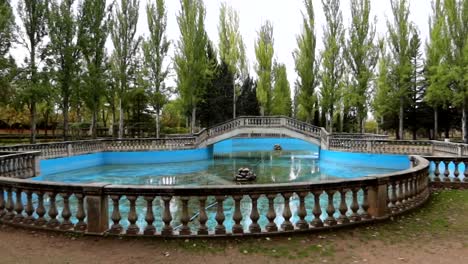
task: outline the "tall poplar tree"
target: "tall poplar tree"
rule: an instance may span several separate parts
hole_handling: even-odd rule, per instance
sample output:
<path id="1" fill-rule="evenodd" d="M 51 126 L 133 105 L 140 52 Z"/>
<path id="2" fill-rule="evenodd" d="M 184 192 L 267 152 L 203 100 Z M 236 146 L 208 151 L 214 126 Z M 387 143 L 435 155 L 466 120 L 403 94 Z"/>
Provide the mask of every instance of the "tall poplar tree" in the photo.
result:
<path id="1" fill-rule="evenodd" d="M 15 31 L 16 31 L 14 14 L 11 6 L 9 0 L 0 0 L 0 88 L 0 103 L 5 103 L 8 101 L 10 89 L 10 82 L 12 79 L 13 70 L 15 67 L 15 63 L 13 58 L 9 55 L 10 49 L 15 39 Z"/>
<path id="2" fill-rule="evenodd" d="M 319 60 L 316 55 L 316 47 L 317 41 L 315 33 L 315 18 L 312 0 L 304 0 L 306 12 L 302 14 L 303 16 L 303 26 L 301 35 L 297 36 L 296 41 L 298 47 L 294 50 L 293 54 L 295 62 L 295 69 L 298 75 L 298 78 L 295 85 L 297 88 L 295 104 L 298 104 L 298 108 L 302 109 L 306 116 L 306 122 L 312 123 L 315 113 L 319 110 L 317 106 L 318 99 L 316 90 L 319 84 Z M 299 110 L 296 108 L 295 112 Z"/>
<path id="3" fill-rule="evenodd" d="M 434 138 L 438 140 L 439 128 L 439 109 L 448 107 L 452 93 L 449 86 L 449 71 L 448 64 L 449 40 L 447 35 L 445 15 L 442 0 L 435 0 L 432 4 L 432 14 L 429 21 L 429 29 L 430 31 L 429 40 L 426 44 L 426 49 L 425 78 L 428 86 L 425 98 L 426 102 L 434 109 Z"/>
<path id="4" fill-rule="evenodd" d="M 118 84 L 119 120 L 119 130 L 118 137 L 123 139 L 124 133 L 124 107 L 123 100 L 129 88 L 131 78 L 134 73 L 132 68 L 132 64 L 140 44 L 141 38 L 137 37 L 136 33 L 139 14 L 139 0 L 121 0 L 114 11 L 111 21 L 111 37 L 114 47 L 114 55 L 116 64 Z"/>
<path id="5" fill-rule="evenodd" d="M 147 92 L 149 96 L 149 101 L 155 112 L 156 130 L 156 137 L 159 138 L 160 132 L 160 117 L 162 108 L 168 100 L 171 90 L 164 84 L 168 74 L 168 68 L 164 64 L 166 59 L 170 44 L 166 37 L 167 17 L 167 13 L 164 0 L 156 0 L 156 5 L 153 3 L 148 3 L 146 7 L 148 28 L 149 28 L 150 34 L 147 39 L 143 42 L 144 68 L 147 86 Z"/>
<path id="6" fill-rule="evenodd" d="M 270 21 L 266 21 L 261 27 L 258 33 L 258 38 L 255 45 L 255 51 L 257 62 L 255 68 L 258 76 L 257 87 L 257 96 L 260 106 L 260 111 L 262 116 L 271 115 L 272 111 L 272 88 L 272 77 L 274 48 L 273 46 L 274 42 L 273 35 L 273 27 Z"/>
<path id="7" fill-rule="evenodd" d="M 407 0 L 390 0 L 393 17 L 393 24 L 389 21 L 387 21 L 388 33 L 388 41 L 390 49 L 391 59 L 390 70 L 392 74 L 391 85 L 395 95 L 399 100 L 399 112 L 398 116 L 399 118 L 398 135 L 399 139 L 404 139 L 404 130 L 405 108 L 408 102 L 408 98 L 411 86 L 411 73 L 412 71 L 410 53 L 409 55 L 411 34 L 413 26 L 409 21 L 409 4 Z"/>
<path id="8" fill-rule="evenodd" d="M 455 104 L 462 107 L 462 135 L 464 143 L 468 143 L 468 73 L 467 69 L 468 61 L 468 0 L 444 0 L 444 6 L 446 14 L 446 23 L 449 40 L 449 51 L 448 60 L 450 72 L 450 84 L 455 96 Z"/>
<path id="9" fill-rule="evenodd" d="M 68 141 L 69 119 L 69 115 L 70 97 L 72 93 L 73 81 L 76 75 L 79 58 L 79 48 L 77 42 L 77 35 L 79 24 L 78 19 L 73 10 L 74 0 L 62 0 L 60 3 L 56 0 L 50 2 L 47 21 L 48 25 L 50 42 L 48 48 L 52 61 L 52 68 L 55 74 L 53 78 L 56 82 L 59 89 L 60 99 L 63 116 L 63 139 Z"/>
<path id="10" fill-rule="evenodd" d="M 272 95 L 272 115 L 291 116 L 292 110 L 292 106 L 291 93 L 289 82 L 287 78 L 287 73 L 285 64 L 279 64 L 275 63 L 273 70 L 274 80 L 274 87 Z"/>
<path id="11" fill-rule="evenodd" d="M 177 19 L 181 35 L 177 45 L 175 59 L 175 67 L 177 75 L 177 88 L 187 112 L 191 113 L 191 133 L 195 132 L 197 110 L 197 106 L 201 99 L 212 72 L 212 66 L 207 57 L 208 37 L 206 32 L 204 23 L 205 15 L 205 8 L 201 0 L 181 0 L 181 10 L 178 15 Z"/>
<path id="12" fill-rule="evenodd" d="M 236 98 L 240 85 L 239 81 L 245 76 L 247 75 L 247 65 L 245 55 L 245 46 L 239 30 L 239 20 L 238 13 L 225 3 L 221 3 L 218 31 L 219 35 L 219 53 L 222 61 L 227 64 L 229 72 L 233 75 L 233 118 L 236 118 Z M 236 86 L 236 80 L 238 81 Z"/>
<path id="13" fill-rule="evenodd" d="M 22 23 L 23 34 L 20 35 L 20 42 L 28 51 L 28 56 L 26 62 L 27 65 L 25 70 L 26 76 L 23 83 L 22 96 L 30 111 L 30 144 L 36 144 L 36 133 L 37 105 L 41 92 L 41 86 L 39 82 L 38 69 L 38 61 L 43 50 L 43 43 L 44 39 L 47 34 L 47 28 L 46 24 L 47 18 L 47 12 L 48 0 L 20 0 L 18 4 L 18 13 Z"/>
<path id="14" fill-rule="evenodd" d="M 347 42 L 347 49 L 345 53 L 345 57 L 351 74 L 351 82 L 345 94 L 347 103 L 349 107 L 353 108 L 357 115 L 358 130 L 362 133 L 364 132 L 364 122 L 367 116 L 369 99 L 369 87 L 372 80 L 375 67 L 378 60 L 378 46 L 374 43 L 375 35 L 375 22 L 372 22 L 370 15 L 371 9 L 371 4 L 370 0 L 351 0 L 351 13 L 352 21 L 349 30 L 349 38 Z"/>
<path id="15" fill-rule="evenodd" d="M 340 0 L 322 0 L 326 20 L 326 24 L 324 27 L 324 49 L 322 52 L 322 69 L 321 78 L 322 82 L 321 93 L 322 99 L 321 103 L 323 112 L 328 115 L 328 126 L 329 132 L 333 132 L 333 122 L 335 110 L 341 97 L 343 83 L 342 80 L 343 74 L 345 70 L 345 65 L 343 56 L 344 36 L 344 30 L 342 14 L 340 10 Z"/>
<path id="16" fill-rule="evenodd" d="M 93 138 L 97 136 L 97 116 L 102 98 L 105 94 L 106 82 L 106 53 L 105 44 L 109 31 L 109 20 L 110 13 L 107 9 L 105 0 L 85 0 L 79 6 L 81 23 L 79 29 L 79 34 L 78 39 L 84 64 L 86 70 L 83 76 L 84 85 L 83 90 L 85 104 L 92 113 L 91 128 L 91 134 Z"/>

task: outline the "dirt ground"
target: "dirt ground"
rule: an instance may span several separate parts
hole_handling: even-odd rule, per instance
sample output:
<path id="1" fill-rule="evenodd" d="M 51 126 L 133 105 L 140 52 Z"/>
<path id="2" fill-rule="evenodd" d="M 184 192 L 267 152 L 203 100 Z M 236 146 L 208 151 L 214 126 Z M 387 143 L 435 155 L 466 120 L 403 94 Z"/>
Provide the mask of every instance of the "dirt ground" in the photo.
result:
<path id="1" fill-rule="evenodd" d="M 193 263 L 240 263 L 244 264 L 255 263 L 413 263 L 417 264 L 434 263 L 468 263 L 468 191 L 449 191 L 436 194 L 424 208 L 409 215 L 383 223 L 336 231 L 286 237 L 271 237 L 240 239 L 196 239 L 184 240 L 180 239 L 170 240 L 156 239 L 112 238 L 93 237 L 15 229 L 7 226 L 0 226 L 0 263 L 178 263 L 188 264 Z"/>

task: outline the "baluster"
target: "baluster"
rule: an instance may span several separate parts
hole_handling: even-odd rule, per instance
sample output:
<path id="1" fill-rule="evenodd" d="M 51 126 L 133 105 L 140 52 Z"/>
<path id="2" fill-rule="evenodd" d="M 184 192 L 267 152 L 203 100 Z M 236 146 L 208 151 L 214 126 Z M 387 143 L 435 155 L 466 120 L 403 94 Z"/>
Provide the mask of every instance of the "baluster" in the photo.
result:
<path id="1" fill-rule="evenodd" d="M 216 196 L 215 198 L 217 202 L 217 210 L 215 219 L 217 222 L 217 224 L 215 228 L 215 234 L 225 234 L 226 232 L 226 230 L 224 224 L 225 217 L 224 212 L 223 202 L 225 198 L 224 196 Z"/>
<path id="2" fill-rule="evenodd" d="M 327 217 L 325 221 L 325 224 L 328 226 L 333 226 L 337 224 L 336 220 L 333 215 L 335 212 L 335 208 L 333 204 L 333 197 L 335 193 L 335 191 L 333 190 L 326 191 L 326 192 L 328 196 L 328 204 L 327 209 L 326 211 L 328 216 Z"/>
<path id="3" fill-rule="evenodd" d="M 400 179 L 396 184 L 397 188 L 398 186 L 397 193 L 397 200 L 395 204 L 396 206 L 396 210 L 399 211 L 405 206 L 402 204 L 403 198 L 402 182 Z"/>
<path id="4" fill-rule="evenodd" d="M 109 232 L 113 234 L 119 234 L 122 232 L 123 228 L 121 224 L 120 225 L 121 216 L 119 207 L 119 203 L 121 196 L 119 195 L 111 195 L 110 198 L 112 199 L 113 203 L 113 210 L 112 214 L 111 219 L 113 222 Z"/>
<path id="5" fill-rule="evenodd" d="M 3 187 L 0 187 L 0 218 L 2 218 L 5 214 L 5 204 L 4 191 Z M 1 172 L 0 175 L 1 177 Z M 1 163 L 0 165 L 1 167 Z"/>
<path id="6" fill-rule="evenodd" d="M 305 218 L 307 215 L 307 213 L 305 207 L 305 197 L 306 197 L 308 193 L 306 192 L 301 192 L 297 193 L 299 197 L 299 202 L 300 202 L 297 214 L 298 214 L 299 219 L 296 223 L 296 227 L 302 230 L 308 229 L 310 227 L 305 219 Z"/>
<path id="7" fill-rule="evenodd" d="M 38 191 L 37 193 L 36 191 L 38 201 L 38 205 L 36 209 L 36 213 L 38 216 L 37 220 L 35 221 L 35 225 L 40 226 L 44 226 L 47 222 L 47 221 L 44 217 L 46 213 L 46 211 L 44 205 L 44 194 L 42 191 Z"/>
<path id="8" fill-rule="evenodd" d="M 400 181 L 400 185 L 402 197 L 401 204 L 402 204 L 402 208 L 406 207 L 407 201 L 407 196 L 408 192 L 407 187 L 407 181 L 408 180 L 404 179 Z"/>
<path id="9" fill-rule="evenodd" d="M 206 223 L 208 219 L 206 212 L 206 203 L 207 197 L 205 196 L 200 196 L 199 199 L 199 223 L 200 225 L 198 231 L 198 235 L 208 235 L 208 228 L 206 225 Z"/>
<path id="10" fill-rule="evenodd" d="M 172 198 L 172 196 L 164 196 L 162 197 L 161 197 L 164 203 L 164 209 L 162 217 L 162 221 L 164 222 L 164 225 L 161 232 L 163 236 L 172 236 L 173 234 L 173 228 L 171 225 L 172 218 L 170 210 L 170 202 Z"/>
<path id="11" fill-rule="evenodd" d="M 460 178 L 459 177 L 460 173 L 459 170 L 459 166 L 460 162 L 458 161 L 454 161 L 455 170 L 454 173 L 454 177 L 453 181 L 456 182 L 460 182 Z"/>
<path id="12" fill-rule="evenodd" d="M 363 211 L 361 217 L 364 220 L 369 220 L 372 218 L 368 211 L 369 207 L 369 206 L 368 187 L 364 187 L 362 188 L 363 192 L 362 209 Z"/>
<path id="13" fill-rule="evenodd" d="M 13 219 L 13 222 L 16 223 L 20 223 L 23 221 L 24 217 L 22 213 L 24 208 L 22 202 L 21 196 L 22 190 L 18 188 L 14 189 L 14 190 L 16 194 L 16 201 L 14 209 L 16 213 L 16 214 Z"/>
<path id="14" fill-rule="evenodd" d="M 320 197 L 323 192 L 324 191 L 315 191 L 314 193 L 313 191 L 314 199 L 314 205 L 313 212 L 314 218 L 311 223 L 313 227 L 323 227 L 323 222 L 320 217 L 321 217 L 322 212 L 320 204 Z"/>
<path id="15" fill-rule="evenodd" d="M 283 215 L 284 221 L 281 225 L 282 230 L 287 231 L 295 230 L 293 225 L 290 221 L 290 219 L 292 216 L 292 214 L 290 208 L 290 198 L 292 195 L 292 193 L 283 193 L 284 201 L 284 206 Z"/>
<path id="16" fill-rule="evenodd" d="M 58 195 L 54 192 L 48 192 L 47 194 L 49 197 L 50 204 L 49 207 L 48 214 L 50 218 L 51 219 L 47 222 L 47 226 L 50 228 L 55 228 L 59 226 L 60 224 L 59 220 L 55 219 L 58 215 L 58 211 L 56 205 L 56 195 Z"/>
<path id="17" fill-rule="evenodd" d="M 357 222 L 361 220 L 361 216 L 358 214 L 359 206 L 357 197 L 359 189 L 357 188 L 353 188 L 352 191 L 352 203 L 350 207 L 352 211 L 352 216 L 351 214 L 350 220 L 353 222 Z"/>
<path id="18" fill-rule="evenodd" d="M 394 181 L 393 180 L 390 184 L 391 190 L 389 199 L 389 203 L 388 207 L 392 213 L 395 213 L 397 211 L 396 204 L 397 199 L 396 188 L 396 182 Z"/>
<path id="19" fill-rule="evenodd" d="M 85 217 L 86 217 L 84 209 L 84 202 L 83 204 L 84 199 L 84 195 L 80 193 L 78 193 L 74 195 L 77 198 L 78 202 L 78 207 L 76 217 L 78 220 L 78 221 L 75 226 L 75 231 L 85 231 L 87 227 L 87 225 L 84 221 Z"/>
<path id="20" fill-rule="evenodd" d="M 69 202 L 70 193 L 61 193 L 61 197 L 62 195 L 64 205 L 61 216 L 62 216 L 63 220 L 62 224 L 60 225 L 60 229 L 65 230 L 71 229 L 73 227 L 73 223 L 70 220 L 71 214 Z"/>
<path id="21" fill-rule="evenodd" d="M 136 201 L 138 197 L 134 195 L 127 195 L 127 199 L 129 200 L 130 204 L 130 208 L 128 216 L 128 220 L 130 224 L 127 229 L 126 233 L 131 235 L 135 235 L 139 233 L 139 227 L 136 223 L 137 219 L 138 221 L 138 216 L 136 212 Z"/>
<path id="22" fill-rule="evenodd" d="M 243 196 L 241 195 L 234 195 L 233 198 L 235 202 L 235 208 L 234 212 L 233 219 L 235 223 L 233 226 L 233 228 L 232 232 L 235 234 L 241 234 L 244 232 L 243 227 L 241 224 L 242 219 L 242 215 L 240 207 L 241 198 L 242 200 Z"/>
<path id="23" fill-rule="evenodd" d="M 267 218 L 269 222 L 266 226 L 267 233 L 268 232 L 274 232 L 278 231 L 278 228 L 275 222 L 274 221 L 276 217 L 276 213 L 274 209 L 274 200 L 277 195 L 275 194 L 268 194 L 267 196 L 268 200 L 269 208 L 267 215 Z"/>
<path id="24" fill-rule="evenodd" d="M 182 224 L 182 226 L 180 230 L 180 235 L 190 235 L 191 233 L 190 227 L 188 225 L 190 218 L 188 214 L 188 202 L 190 198 L 190 197 L 183 196 L 179 198 L 182 202 L 182 214 L 180 219 Z"/>
<path id="25" fill-rule="evenodd" d="M 436 182 L 440 182 L 440 173 L 439 166 L 440 162 L 439 160 L 435 160 L 434 162 L 435 166 L 434 175 L 434 181 Z"/>
<path id="26" fill-rule="evenodd" d="M 449 174 L 450 175 L 449 169 L 449 165 L 450 161 L 443 161 L 443 162 L 445 166 L 444 173 L 444 177 L 443 181 L 446 182 L 450 182 Z"/>
<path id="27" fill-rule="evenodd" d="M 250 196 L 252 204 L 252 210 L 250 216 L 250 218 L 252 222 L 249 227 L 250 234 L 251 233 L 257 233 L 261 232 L 261 229 L 258 223 L 257 222 L 259 218 L 259 214 L 257 206 L 257 201 L 259 197 L 259 195 L 257 194 L 251 194 Z"/>
<path id="28" fill-rule="evenodd" d="M 14 209 L 15 207 L 13 199 L 13 192 L 11 188 L 7 188 L 7 197 L 6 208 L 7 212 L 5 216 L 4 215 L 4 220 L 9 221 L 13 220 L 14 216 L 15 216 Z"/>
<path id="29" fill-rule="evenodd" d="M 346 215 L 347 211 L 348 211 L 348 207 L 346 203 L 346 194 L 348 190 L 343 189 L 338 192 L 340 192 L 341 200 L 339 208 L 340 215 L 338 219 L 338 223 L 341 224 L 346 224 L 350 222 L 350 221 Z"/>
<path id="30" fill-rule="evenodd" d="M 153 226 L 154 219 L 155 221 L 153 210 L 153 201 L 155 197 L 153 196 L 144 196 L 145 201 L 146 199 L 147 204 L 147 208 L 146 213 L 145 220 L 147 224 L 144 230 L 144 235 L 154 235 L 156 231 L 156 229 L 154 225 Z"/>

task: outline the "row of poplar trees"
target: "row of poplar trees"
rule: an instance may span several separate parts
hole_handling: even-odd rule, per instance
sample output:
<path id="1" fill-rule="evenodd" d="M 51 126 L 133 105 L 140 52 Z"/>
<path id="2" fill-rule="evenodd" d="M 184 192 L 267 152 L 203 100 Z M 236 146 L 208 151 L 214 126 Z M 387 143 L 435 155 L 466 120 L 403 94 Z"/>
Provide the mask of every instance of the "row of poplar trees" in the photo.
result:
<path id="1" fill-rule="evenodd" d="M 193 134 L 197 125 L 208 125 L 244 114 L 279 115 L 293 116 L 313 124 L 324 126 L 330 131 L 364 132 L 364 125 L 370 112 L 383 124 L 388 120 L 396 120 L 397 138 L 403 139 L 410 118 L 428 107 L 434 113 L 434 137 L 438 135 L 439 112 L 449 109 L 458 109 L 462 114 L 463 141 L 468 142 L 468 0 L 434 0 L 430 20 L 430 38 L 423 45 L 417 28 L 409 19 L 409 0 L 390 0 L 392 16 L 387 22 L 387 33 L 379 38 L 376 33 L 376 18 L 371 16 L 371 0 L 350 0 L 351 24 L 345 29 L 339 0 L 321 0 L 325 16 L 322 51 L 317 49 L 316 22 L 312 0 L 305 0 L 301 33 L 297 37 L 297 46 L 293 53 L 297 75 L 292 99 L 285 65 L 275 59 L 273 24 L 268 20 L 260 27 L 255 44 L 255 63 L 256 81 L 250 77 L 243 39 L 239 31 L 239 14 L 225 3 L 221 5 L 218 29 L 219 41 L 216 49 L 205 31 L 206 10 L 202 0 L 180 0 L 181 9 L 176 15 L 181 37 L 175 41 L 167 40 L 167 13 L 164 0 L 149 1 L 146 8 L 149 33 L 147 37 L 137 36 L 139 0 L 120 0 L 107 5 L 105 0 L 83 0 L 77 3 L 72 0 L 19 0 L 17 10 L 21 22 L 17 28 L 9 0 L 0 1 L 0 103 L 20 105 L 29 109 L 31 126 L 31 142 L 35 142 L 37 109 L 39 103 L 49 105 L 50 109 L 60 108 L 63 116 L 64 140 L 68 137 L 69 110 L 88 112 L 91 120 L 91 132 L 95 136 L 99 110 L 106 105 L 112 113 L 112 124 L 119 122 L 118 137 L 124 137 L 124 120 L 128 119 L 128 108 L 134 98 L 144 95 L 143 109 L 151 109 L 155 119 L 157 137 L 160 130 L 160 117 L 166 103 L 177 94 Z M 29 53 L 20 67 L 10 55 L 13 43 L 21 44 Z M 168 87 L 167 81 L 172 68 L 176 74 L 176 87 Z M 167 54 L 171 45 L 175 48 L 175 56 L 171 60 Z M 112 53 L 107 52 L 105 43 L 109 38 L 112 43 Z"/>

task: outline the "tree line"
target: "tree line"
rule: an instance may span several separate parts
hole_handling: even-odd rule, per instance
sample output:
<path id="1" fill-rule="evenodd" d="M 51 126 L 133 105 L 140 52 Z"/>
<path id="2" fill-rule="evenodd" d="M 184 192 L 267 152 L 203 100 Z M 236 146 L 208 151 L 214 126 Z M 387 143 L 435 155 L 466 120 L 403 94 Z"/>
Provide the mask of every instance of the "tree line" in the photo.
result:
<path id="1" fill-rule="evenodd" d="M 157 137 L 171 127 L 187 126 L 193 134 L 197 127 L 206 127 L 242 115 L 287 115 L 327 128 L 331 132 L 364 132 L 370 112 L 383 130 L 394 131 L 397 138 L 404 139 L 405 131 L 411 131 L 414 139 L 422 129 L 431 138 L 438 138 L 441 131 L 459 127 L 464 141 L 468 143 L 468 0 L 434 0 L 429 20 L 430 38 L 423 44 L 417 27 L 409 18 L 409 0 L 390 0 L 392 16 L 387 19 L 387 33 L 381 37 L 376 34 L 376 17 L 371 17 L 371 0 L 350 0 L 351 23 L 345 28 L 339 0 L 321 0 L 325 18 L 322 50 L 317 50 L 316 18 L 312 0 L 304 0 L 301 32 L 296 38 L 297 46 L 293 52 L 297 76 L 292 93 L 287 77 L 286 65 L 275 58 L 273 24 L 266 20 L 258 30 L 254 47 L 255 51 L 254 74 L 249 73 L 249 65 L 245 53 L 246 47 L 239 29 L 239 14 L 224 2 L 220 7 L 218 30 L 219 43 L 212 43 L 205 29 L 206 10 L 202 0 L 180 0 L 181 8 L 176 17 L 181 36 L 176 41 L 167 38 L 167 9 L 164 0 L 150 0 L 146 5 L 148 36 L 139 36 L 137 32 L 140 4 L 138 0 L 117 0 L 107 5 L 105 0 L 19 0 L 16 9 L 20 24 L 16 25 L 14 8 L 8 0 L 0 0 L 0 108 L 3 112 L 28 113 L 32 143 L 36 143 L 36 128 L 38 121 L 46 128 L 53 115 L 61 125 L 64 141 L 70 137 L 70 123 L 88 122 L 90 136 L 96 137 L 98 126 L 109 126 L 111 135 L 122 139 L 128 126 L 152 123 Z M 12 45 L 21 45 L 27 52 L 24 62 L 19 62 L 11 56 Z M 168 85 L 171 72 L 175 72 L 175 86 Z M 168 53 L 171 46 L 176 50 L 173 59 Z M 112 51 L 105 49 L 108 39 L 112 44 Z"/>

